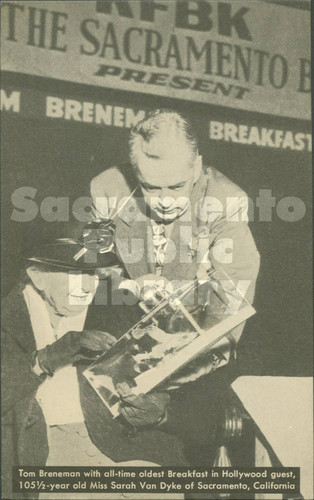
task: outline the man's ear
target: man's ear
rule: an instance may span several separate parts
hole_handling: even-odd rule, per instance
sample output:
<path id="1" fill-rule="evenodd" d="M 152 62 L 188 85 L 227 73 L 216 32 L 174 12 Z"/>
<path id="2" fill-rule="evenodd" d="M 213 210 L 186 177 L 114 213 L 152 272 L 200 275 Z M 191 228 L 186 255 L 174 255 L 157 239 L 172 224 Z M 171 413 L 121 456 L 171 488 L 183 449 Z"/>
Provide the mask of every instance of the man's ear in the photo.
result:
<path id="1" fill-rule="evenodd" d="M 194 163 L 194 171 L 193 178 L 194 184 L 197 182 L 201 174 L 202 169 L 203 165 L 203 159 L 201 155 L 198 155 L 195 160 Z"/>
<path id="2" fill-rule="evenodd" d="M 45 273 L 40 270 L 34 266 L 29 266 L 26 271 L 29 277 L 33 284 L 39 291 L 43 291 L 45 288 L 46 283 L 45 282 Z"/>

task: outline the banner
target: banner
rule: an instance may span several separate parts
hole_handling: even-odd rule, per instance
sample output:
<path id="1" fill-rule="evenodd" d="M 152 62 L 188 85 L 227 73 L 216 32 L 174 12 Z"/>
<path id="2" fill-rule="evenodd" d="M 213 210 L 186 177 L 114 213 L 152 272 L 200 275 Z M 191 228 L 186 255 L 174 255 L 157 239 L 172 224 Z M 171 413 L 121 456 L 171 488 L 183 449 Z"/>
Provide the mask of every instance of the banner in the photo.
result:
<path id="1" fill-rule="evenodd" d="M 2 66 L 3 70 L 93 85 L 157 95 L 295 118 L 310 119 L 310 12 L 257 1 L 218 1 L 209 0 L 147 1 L 108 1 L 50 2 L 22 1 L 2 2 Z"/>
<path id="2" fill-rule="evenodd" d="M 25 118 L 61 120 L 67 122 L 72 122 L 88 124 L 100 127 L 114 127 L 130 129 L 137 122 L 145 117 L 149 110 L 144 106 L 140 108 L 112 102 L 112 99 L 97 100 L 88 98 L 87 100 L 79 99 L 60 93 L 48 93 L 31 89 L 17 89 L 5 86 L 1 90 L 0 111 L 10 113 L 16 113 Z M 312 135 L 309 128 L 305 122 L 303 127 L 291 130 L 287 127 L 283 129 L 278 127 L 273 123 L 271 128 L 260 120 L 248 120 L 238 117 L 234 114 L 232 121 L 223 121 L 218 113 L 214 111 L 207 113 L 204 109 L 204 114 L 198 114 L 198 120 L 202 131 L 206 133 L 206 140 L 229 142 L 242 145 L 255 146 L 295 151 L 312 151 Z"/>

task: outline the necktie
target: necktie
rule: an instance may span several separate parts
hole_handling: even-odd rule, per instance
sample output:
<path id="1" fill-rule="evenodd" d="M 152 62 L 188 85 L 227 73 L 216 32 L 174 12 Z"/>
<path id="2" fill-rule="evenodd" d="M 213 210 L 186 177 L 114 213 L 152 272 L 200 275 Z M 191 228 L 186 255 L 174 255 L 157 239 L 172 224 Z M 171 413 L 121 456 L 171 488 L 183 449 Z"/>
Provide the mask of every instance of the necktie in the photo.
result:
<path id="1" fill-rule="evenodd" d="M 168 239 L 166 235 L 165 228 L 164 224 L 159 224 L 154 221 L 152 223 L 153 236 L 153 240 L 155 257 L 157 271 L 161 272 L 163 265 L 168 243 Z"/>

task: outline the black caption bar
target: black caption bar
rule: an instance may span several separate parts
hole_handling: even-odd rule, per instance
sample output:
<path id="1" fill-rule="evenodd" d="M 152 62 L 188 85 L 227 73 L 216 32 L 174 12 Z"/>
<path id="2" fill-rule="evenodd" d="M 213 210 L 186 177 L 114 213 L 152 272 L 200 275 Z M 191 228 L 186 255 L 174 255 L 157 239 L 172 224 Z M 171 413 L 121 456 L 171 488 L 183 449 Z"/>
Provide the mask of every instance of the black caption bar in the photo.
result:
<path id="1" fill-rule="evenodd" d="M 269 493 L 298 494 L 300 490 L 300 469 L 295 467 L 287 468 L 253 468 L 217 467 L 213 468 L 197 467 L 61 467 L 38 467 L 20 466 L 13 468 L 13 491 L 26 493 L 31 491 L 36 492 L 62 493 L 67 492 L 92 492 L 99 493 L 103 492 L 166 493 L 185 493 L 189 492 L 218 493 L 235 493 L 246 492 L 271 494 Z"/>

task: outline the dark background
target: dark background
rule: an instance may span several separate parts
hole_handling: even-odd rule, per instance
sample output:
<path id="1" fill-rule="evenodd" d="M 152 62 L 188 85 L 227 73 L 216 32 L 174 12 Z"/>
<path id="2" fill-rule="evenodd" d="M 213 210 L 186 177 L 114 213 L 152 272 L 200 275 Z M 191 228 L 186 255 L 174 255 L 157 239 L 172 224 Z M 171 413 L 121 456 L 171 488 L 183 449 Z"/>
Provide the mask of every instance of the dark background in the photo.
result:
<path id="1" fill-rule="evenodd" d="M 194 124 L 199 137 L 200 151 L 206 164 L 213 165 L 242 187 L 254 201 L 260 189 L 270 189 L 277 202 L 283 197 L 294 196 L 301 198 L 307 205 L 307 215 L 298 222 L 291 223 L 282 221 L 274 210 L 272 222 L 258 222 L 258 211 L 255 220 L 250 224 L 261 258 L 261 267 L 255 302 L 257 314 L 248 321 L 239 345 L 239 356 L 243 372 L 252 374 L 304 376 L 312 374 L 312 330 L 311 311 L 312 307 L 311 266 L 311 156 L 309 152 L 274 149 L 263 147 L 241 145 L 208 139 L 208 120 L 228 121 L 277 129 L 307 132 L 311 131 L 309 122 L 233 110 L 217 106 L 199 104 L 146 95 L 86 86 L 22 75 L 6 73 L 2 78 L 2 86 L 8 85 L 15 89 L 30 89 L 47 92 L 51 95 L 88 101 L 89 100 L 142 109 L 151 109 L 157 107 L 170 107 L 187 114 Z M 41 119 L 28 119 L 17 113 L 2 112 L 2 288 L 5 295 L 18 278 L 20 266 L 18 255 L 29 228 L 29 223 L 18 223 L 10 220 L 12 209 L 11 196 L 14 190 L 22 186 L 30 186 L 38 189 L 36 199 L 38 203 L 47 196 L 68 196 L 73 200 L 82 195 L 88 195 L 89 181 L 104 169 L 127 160 L 127 144 L 128 130 L 124 128 L 99 126 L 49 118 Z"/>

